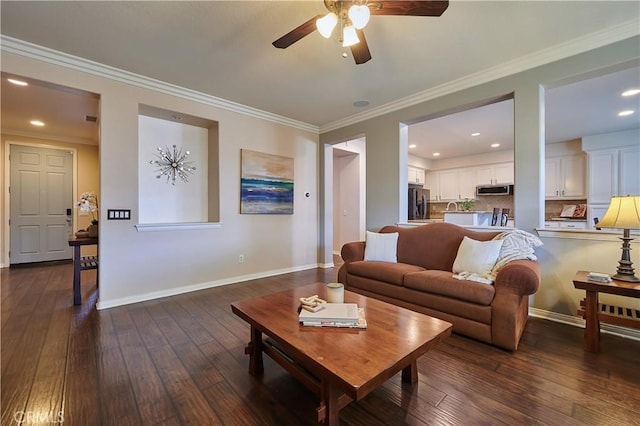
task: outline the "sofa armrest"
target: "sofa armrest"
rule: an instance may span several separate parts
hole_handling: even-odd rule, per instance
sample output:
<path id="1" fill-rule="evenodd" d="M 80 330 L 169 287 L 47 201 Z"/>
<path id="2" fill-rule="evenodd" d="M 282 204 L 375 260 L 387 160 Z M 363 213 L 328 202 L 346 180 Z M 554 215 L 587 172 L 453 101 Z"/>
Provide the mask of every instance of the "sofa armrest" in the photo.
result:
<path id="1" fill-rule="evenodd" d="M 496 292 L 504 289 L 511 293 L 523 296 L 527 296 L 533 294 L 538 290 L 540 283 L 540 268 L 538 262 L 529 260 L 516 260 L 509 263 L 499 270 L 495 280 L 495 284 Z"/>
<path id="2" fill-rule="evenodd" d="M 358 242 L 352 242 L 344 244 L 341 250 L 341 256 L 344 262 L 347 263 L 355 261 L 359 261 L 364 260 L 365 246 L 365 241 L 360 241 Z"/>

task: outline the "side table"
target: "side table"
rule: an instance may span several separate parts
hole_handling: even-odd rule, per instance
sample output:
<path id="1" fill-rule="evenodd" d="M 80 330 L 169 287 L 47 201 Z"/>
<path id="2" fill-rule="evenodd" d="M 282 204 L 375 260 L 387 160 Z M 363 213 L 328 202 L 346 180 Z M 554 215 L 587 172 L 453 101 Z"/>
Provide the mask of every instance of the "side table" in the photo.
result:
<path id="1" fill-rule="evenodd" d="M 75 236 L 70 238 L 68 242 L 74 249 L 73 266 L 74 264 L 73 291 L 73 297 L 74 305 L 81 305 L 81 300 L 80 277 L 80 272 L 84 270 L 98 269 L 98 256 L 81 256 L 81 247 L 88 245 L 98 245 L 98 237 L 84 237 L 80 238 Z M 98 285 L 98 277 L 96 277 L 96 285 Z"/>
<path id="2" fill-rule="evenodd" d="M 600 321 L 631 328 L 640 329 L 640 310 L 609 305 L 599 304 L 598 299 L 598 293 L 607 293 L 636 298 L 640 298 L 640 284 L 616 280 L 607 283 L 592 281 L 587 278 L 588 271 L 578 271 L 573 280 L 574 288 L 586 290 L 586 297 L 581 303 L 583 308 L 577 311 L 586 321 L 583 347 L 585 351 L 598 353 L 600 344 Z"/>

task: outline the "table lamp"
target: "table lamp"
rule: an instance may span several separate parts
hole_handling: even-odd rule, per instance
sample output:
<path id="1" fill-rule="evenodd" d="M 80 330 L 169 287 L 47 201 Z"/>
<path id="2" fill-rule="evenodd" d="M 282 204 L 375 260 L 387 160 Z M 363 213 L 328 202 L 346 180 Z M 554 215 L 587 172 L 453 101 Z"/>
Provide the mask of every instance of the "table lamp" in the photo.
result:
<path id="1" fill-rule="evenodd" d="M 601 228 L 623 228 L 622 247 L 622 256 L 617 269 L 617 273 L 611 277 L 614 279 L 630 282 L 640 282 L 640 280 L 634 273 L 633 263 L 630 259 L 630 241 L 634 239 L 630 237 L 630 229 L 640 229 L 640 196 L 616 196 L 611 198 L 610 204 L 607 211 L 601 221 L 596 225 Z"/>

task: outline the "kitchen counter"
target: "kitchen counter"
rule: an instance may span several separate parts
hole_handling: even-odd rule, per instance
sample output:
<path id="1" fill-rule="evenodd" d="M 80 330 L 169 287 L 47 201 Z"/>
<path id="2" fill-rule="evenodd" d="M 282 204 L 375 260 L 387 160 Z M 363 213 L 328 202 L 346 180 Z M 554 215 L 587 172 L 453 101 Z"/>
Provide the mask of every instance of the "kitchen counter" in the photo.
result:
<path id="1" fill-rule="evenodd" d="M 504 227 L 498 226 L 485 226 L 463 225 L 458 225 L 464 228 L 480 231 L 510 231 L 514 230 L 514 226 L 508 226 Z M 407 222 L 401 223 L 396 223 L 397 226 L 420 226 L 432 223 L 438 222 L 442 222 L 442 220 L 436 219 L 428 219 L 424 220 L 412 220 Z M 512 223 L 511 219 L 509 222 Z"/>
<path id="2" fill-rule="evenodd" d="M 477 226 L 487 226 L 491 225 L 493 213 L 486 211 L 444 211 L 444 221 L 458 225 Z"/>

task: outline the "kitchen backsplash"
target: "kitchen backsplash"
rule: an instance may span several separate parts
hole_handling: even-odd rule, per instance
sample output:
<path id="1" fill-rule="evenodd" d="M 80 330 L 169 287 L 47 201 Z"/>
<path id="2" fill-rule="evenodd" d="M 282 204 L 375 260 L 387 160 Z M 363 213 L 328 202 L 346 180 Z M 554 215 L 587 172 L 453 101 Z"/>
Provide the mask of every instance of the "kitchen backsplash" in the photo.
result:
<path id="1" fill-rule="evenodd" d="M 565 206 L 570 205 L 586 204 L 588 200 L 584 199 L 580 199 L 576 200 L 545 200 L 545 220 L 549 220 L 560 217 L 563 210 Z"/>
<path id="2" fill-rule="evenodd" d="M 501 196 L 496 195 L 492 196 L 485 196 L 477 197 L 474 206 L 471 210 L 478 211 L 493 211 L 494 208 L 498 208 L 502 209 L 507 208 L 511 209 L 509 217 L 512 218 L 514 213 L 513 208 L 514 203 L 513 199 L 513 195 L 505 195 Z M 447 203 L 448 202 L 436 202 L 430 201 L 430 219 L 436 219 L 443 218 Z M 462 210 L 460 206 L 461 201 L 458 201 L 458 210 Z M 450 209 L 456 210 L 452 205 Z"/>

